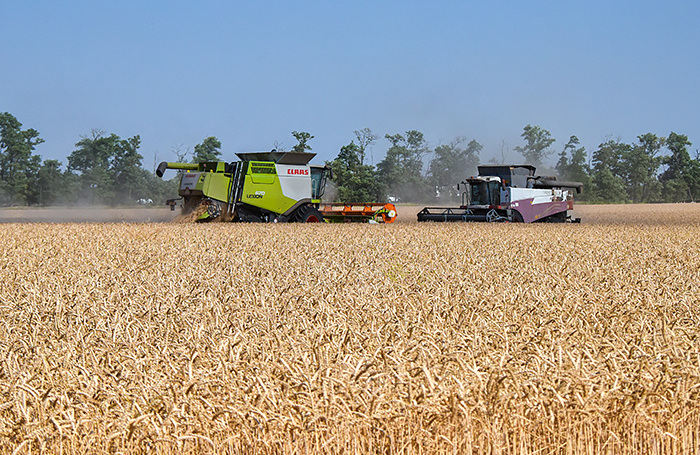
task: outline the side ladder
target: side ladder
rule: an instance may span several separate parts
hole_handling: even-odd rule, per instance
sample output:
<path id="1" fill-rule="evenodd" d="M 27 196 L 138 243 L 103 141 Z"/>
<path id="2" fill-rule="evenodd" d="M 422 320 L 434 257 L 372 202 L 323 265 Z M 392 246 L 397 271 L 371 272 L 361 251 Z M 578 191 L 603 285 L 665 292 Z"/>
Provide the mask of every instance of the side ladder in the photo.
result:
<path id="1" fill-rule="evenodd" d="M 231 163 L 232 168 L 231 171 L 231 178 L 228 191 L 227 204 L 227 214 L 232 217 L 235 213 L 237 203 L 241 200 L 243 187 L 245 179 L 245 168 L 247 164 L 242 161 Z"/>

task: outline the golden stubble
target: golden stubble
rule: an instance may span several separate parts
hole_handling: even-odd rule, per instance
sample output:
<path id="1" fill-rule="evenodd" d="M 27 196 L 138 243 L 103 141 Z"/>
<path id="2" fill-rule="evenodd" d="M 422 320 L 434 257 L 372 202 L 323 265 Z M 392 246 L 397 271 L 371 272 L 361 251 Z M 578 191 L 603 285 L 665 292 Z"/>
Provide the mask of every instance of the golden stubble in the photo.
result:
<path id="1" fill-rule="evenodd" d="M 688 453 L 700 448 L 700 309 L 700 228 L 693 222 L 645 223 L 594 223 L 577 225 L 449 224 L 340 225 L 160 224 L 0 224 L 3 247 L 0 254 L 0 452 L 129 453 L 367 453 Z M 698 209 L 689 204 L 685 220 L 697 218 Z"/>

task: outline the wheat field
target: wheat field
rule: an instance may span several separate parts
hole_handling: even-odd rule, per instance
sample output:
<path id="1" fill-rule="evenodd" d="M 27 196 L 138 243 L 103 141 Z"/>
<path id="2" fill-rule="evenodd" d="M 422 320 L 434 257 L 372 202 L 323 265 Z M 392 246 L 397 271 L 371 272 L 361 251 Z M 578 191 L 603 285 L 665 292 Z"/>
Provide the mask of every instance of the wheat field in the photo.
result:
<path id="1" fill-rule="evenodd" d="M 141 223 L 0 224 L 0 280 L 0 453 L 329 453 L 587 454 L 698 453 L 700 447 L 700 205 L 580 206 L 581 225 L 395 223 L 391 225 L 284 225 Z"/>

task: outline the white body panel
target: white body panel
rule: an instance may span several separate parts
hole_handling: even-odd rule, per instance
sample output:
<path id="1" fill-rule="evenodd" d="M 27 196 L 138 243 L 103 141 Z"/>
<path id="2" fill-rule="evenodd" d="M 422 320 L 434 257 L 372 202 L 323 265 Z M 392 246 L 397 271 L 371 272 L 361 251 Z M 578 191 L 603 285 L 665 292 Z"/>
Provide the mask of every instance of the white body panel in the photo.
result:
<path id="1" fill-rule="evenodd" d="M 548 203 L 567 200 L 571 194 L 569 190 L 561 189 L 539 189 L 517 188 L 509 188 L 501 193 L 503 198 L 503 193 L 508 193 L 507 195 L 508 199 L 503 203 L 513 203 L 528 199 L 532 199 L 531 204 L 535 204 Z"/>
<path id="2" fill-rule="evenodd" d="M 512 187 L 507 189 L 510 194 L 510 202 L 514 202 L 526 199 L 535 199 L 534 203 L 551 202 L 553 197 L 553 191 L 550 189 L 538 189 L 518 188 Z"/>
<path id="3" fill-rule="evenodd" d="M 311 198 L 311 185 L 310 170 L 308 165 L 288 165 L 276 164 L 276 168 L 282 192 L 286 197 L 297 200 L 306 199 Z"/>
<path id="4" fill-rule="evenodd" d="M 180 190 L 195 190 L 198 182 L 202 174 L 198 172 L 194 173 L 187 172 L 182 175 L 180 186 Z"/>

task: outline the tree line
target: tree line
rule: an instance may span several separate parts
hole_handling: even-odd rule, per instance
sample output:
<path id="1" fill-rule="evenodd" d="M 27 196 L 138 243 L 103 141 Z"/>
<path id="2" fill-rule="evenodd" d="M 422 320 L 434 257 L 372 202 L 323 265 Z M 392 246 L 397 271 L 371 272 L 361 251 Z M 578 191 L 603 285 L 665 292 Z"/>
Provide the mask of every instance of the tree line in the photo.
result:
<path id="1" fill-rule="evenodd" d="M 66 165 L 55 159 L 42 160 L 35 152 L 36 147 L 44 141 L 34 128 L 23 129 L 23 125 L 10 113 L 0 113 L 0 206 L 21 205 L 127 205 L 147 202 L 160 204 L 166 199 L 177 195 L 177 179 L 162 180 L 142 166 L 143 157 L 139 152 L 141 140 L 139 135 L 124 139 L 113 133 L 109 134 L 94 129 L 89 136 L 84 136 L 75 144 L 75 148 L 67 158 Z M 221 141 L 214 137 L 209 137 L 195 147 L 191 157 L 194 162 L 217 160 L 220 156 Z M 185 158 L 190 152 L 179 153 L 178 161 Z"/>
<path id="2" fill-rule="evenodd" d="M 700 199 L 700 153 L 691 158 L 689 148 L 692 144 L 686 135 L 671 132 L 666 138 L 649 132 L 638 137 L 636 142 L 629 144 L 617 139 L 608 139 L 590 154 L 573 134 L 558 153 L 558 160 L 554 166 L 547 166 L 545 161 L 556 154 L 555 140 L 549 131 L 538 126 L 526 125 L 521 135 L 524 143 L 514 148 L 523 158 L 523 163 L 503 163 L 493 157 L 488 163 L 499 164 L 531 164 L 537 166 L 539 175 L 553 175 L 562 180 L 582 182 L 585 190 L 576 200 L 599 203 L 693 202 Z M 375 166 L 365 163 L 366 151 L 378 138 L 370 129 L 355 131 L 356 138 L 343 148 L 331 163 L 339 200 L 360 202 L 374 200 L 383 201 L 387 196 L 405 202 L 456 202 L 461 197 L 456 185 L 469 176 L 476 175 L 483 147 L 479 142 L 461 137 L 431 149 L 421 132 L 414 130 L 402 134 L 384 135 L 390 145 L 385 158 Z"/>
<path id="3" fill-rule="evenodd" d="M 0 205 L 51 205 L 94 204 L 121 205 L 149 201 L 159 204 L 177 194 L 177 179 L 162 180 L 142 166 L 143 157 L 139 152 L 141 141 L 138 135 L 124 139 L 115 134 L 95 130 L 77 142 L 65 165 L 56 159 L 43 160 L 34 151 L 44 141 L 35 129 L 25 128 L 11 113 L 0 113 Z M 608 139 L 590 154 L 573 135 L 558 152 L 550 132 L 538 126 L 526 125 L 521 135 L 523 144 L 515 148 L 525 163 L 537 166 L 539 175 L 556 175 L 561 179 L 583 182 L 584 190 L 577 200 L 599 203 L 679 202 L 694 201 L 700 197 L 700 155 L 690 156 L 688 136 L 671 132 L 666 138 L 649 133 L 638 136 L 636 142 L 628 144 L 618 139 Z M 335 159 L 327 163 L 332 168 L 337 200 L 348 202 L 398 201 L 452 203 L 459 201 L 460 194 L 455 185 L 476 172 L 484 148 L 477 140 L 461 137 L 431 148 L 421 131 L 414 130 L 384 136 L 389 145 L 385 157 L 375 165 L 368 163 L 368 156 L 379 137 L 369 127 L 354 132 L 356 138 L 341 148 Z M 190 152 L 176 148 L 177 161 L 185 161 L 191 153 L 191 162 L 218 161 L 221 156 L 221 142 L 214 136 L 205 139 Z M 292 147 L 291 152 L 311 151 L 309 141 L 315 137 L 307 132 L 292 131 L 297 144 Z M 545 165 L 554 155 L 558 158 L 554 167 Z M 500 163 L 492 158 L 489 163 Z"/>

